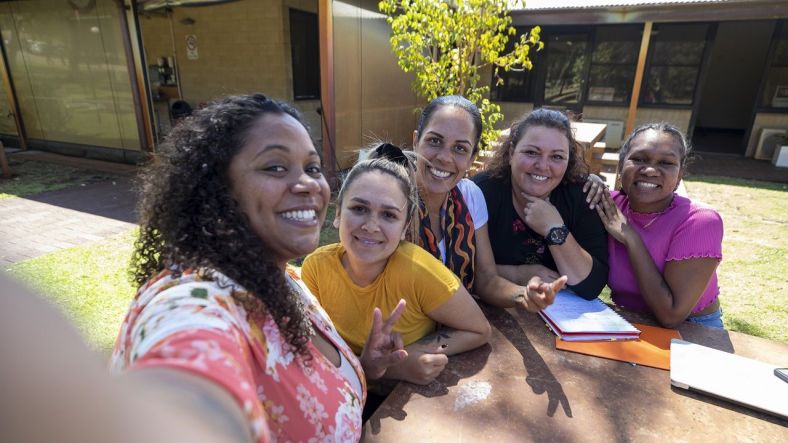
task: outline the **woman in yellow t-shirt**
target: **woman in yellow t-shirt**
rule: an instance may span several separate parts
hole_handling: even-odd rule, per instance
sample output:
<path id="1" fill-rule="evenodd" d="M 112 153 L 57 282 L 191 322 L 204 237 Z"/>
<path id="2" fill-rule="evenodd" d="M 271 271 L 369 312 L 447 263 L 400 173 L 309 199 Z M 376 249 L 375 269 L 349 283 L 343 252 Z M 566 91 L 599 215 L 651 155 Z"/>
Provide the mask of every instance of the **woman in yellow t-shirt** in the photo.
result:
<path id="1" fill-rule="evenodd" d="M 414 167 L 409 155 L 393 145 L 383 143 L 373 152 L 370 159 L 356 164 L 346 178 L 338 197 L 334 226 L 339 229 L 340 243 L 324 246 L 308 256 L 303 264 L 302 278 L 330 316 L 340 334 L 357 354 L 361 352 L 372 325 L 371 314 L 376 307 L 388 313 L 404 299 L 406 303 L 405 310 L 393 330 L 399 333 L 409 357 L 399 364 L 389 367 L 384 377 L 424 384 L 434 380 L 448 362 L 448 356 L 484 345 L 489 339 L 490 327 L 481 310 L 455 275 L 437 259 L 421 248 L 404 240 L 417 205 L 415 182 L 412 178 Z"/>

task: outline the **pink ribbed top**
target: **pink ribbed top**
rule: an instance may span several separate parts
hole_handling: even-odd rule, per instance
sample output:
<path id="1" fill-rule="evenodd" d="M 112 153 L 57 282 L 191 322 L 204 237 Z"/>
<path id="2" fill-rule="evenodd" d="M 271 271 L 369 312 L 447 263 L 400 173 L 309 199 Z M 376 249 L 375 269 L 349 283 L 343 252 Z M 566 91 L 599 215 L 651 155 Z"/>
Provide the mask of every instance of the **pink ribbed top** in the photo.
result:
<path id="1" fill-rule="evenodd" d="M 712 257 L 722 260 L 723 223 L 720 215 L 712 208 L 693 202 L 685 197 L 675 195 L 670 206 L 660 213 L 637 213 L 630 208 L 628 196 L 620 192 L 614 190 L 611 194 L 616 204 L 639 234 L 661 274 L 667 261 Z M 640 293 L 634 272 L 630 264 L 628 254 L 624 245 L 609 235 L 609 276 L 608 285 L 611 289 L 613 301 L 618 305 L 630 310 L 641 312 L 651 311 Z M 699 312 L 712 303 L 720 293 L 715 270 L 706 288 L 693 309 L 693 313 Z"/>

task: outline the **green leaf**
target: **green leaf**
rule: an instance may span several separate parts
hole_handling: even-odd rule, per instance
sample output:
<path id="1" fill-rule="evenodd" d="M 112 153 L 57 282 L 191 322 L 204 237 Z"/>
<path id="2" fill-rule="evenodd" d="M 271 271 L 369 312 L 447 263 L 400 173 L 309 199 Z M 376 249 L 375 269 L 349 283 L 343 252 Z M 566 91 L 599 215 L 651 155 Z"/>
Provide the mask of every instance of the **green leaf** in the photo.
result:
<path id="1" fill-rule="evenodd" d="M 510 39 L 515 37 L 517 32 L 508 13 L 509 0 L 382 0 L 378 5 L 380 11 L 385 14 L 392 30 L 390 40 L 391 48 L 403 72 L 414 72 L 413 89 L 421 97 L 429 101 L 441 95 L 462 94 L 478 105 L 482 116 L 483 128 L 481 149 L 485 149 L 499 137 L 494 125 L 504 119 L 499 106 L 489 101 L 490 85 L 478 86 L 481 79 L 480 70 L 492 66 L 495 72 L 493 79 L 500 86 L 504 80 L 498 76 L 497 69 L 522 71 L 533 67 L 529 56 L 531 48 L 542 49 L 543 45 L 539 36 L 541 29 L 537 26 L 516 40 L 510 53 L 504 52 Z M 511 7 L 523 9 L 525 5 L 525 0 L 512 0 Z"/>

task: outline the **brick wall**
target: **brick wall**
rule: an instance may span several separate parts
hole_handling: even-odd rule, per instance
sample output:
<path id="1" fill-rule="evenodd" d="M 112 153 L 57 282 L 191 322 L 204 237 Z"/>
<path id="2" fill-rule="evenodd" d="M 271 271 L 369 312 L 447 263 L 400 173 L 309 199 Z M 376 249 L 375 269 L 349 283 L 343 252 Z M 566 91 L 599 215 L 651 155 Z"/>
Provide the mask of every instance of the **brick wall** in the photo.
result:
<path id="1" fill-rule="evenodd" d="M 262 92 L 271 97 L 293 102 L 288 7 L 317 13 L 317 0 L 243 0 L 237 2 L 201 7 L 178 7 L 173 10 L 172 23 L 176 55 L 183 98 L 193 106 L 230 94 Z M 170 20 L 166 17 L 139 17 L 145 52 L 148 64 L 155 64 L 159 57 L 173 56 L 173 44 L 170 31 Z M 293 103 L 303 112 L 314 138 L 319 138 L 321 121 L 315 110 L 319 105 L 319 101 L 313 100 Z M 186 35 L 197 36 L 199 58 L 191 61 L 187 56 Z M 194 20 L 193 24 L 182 23 L 188 18 Z"/>

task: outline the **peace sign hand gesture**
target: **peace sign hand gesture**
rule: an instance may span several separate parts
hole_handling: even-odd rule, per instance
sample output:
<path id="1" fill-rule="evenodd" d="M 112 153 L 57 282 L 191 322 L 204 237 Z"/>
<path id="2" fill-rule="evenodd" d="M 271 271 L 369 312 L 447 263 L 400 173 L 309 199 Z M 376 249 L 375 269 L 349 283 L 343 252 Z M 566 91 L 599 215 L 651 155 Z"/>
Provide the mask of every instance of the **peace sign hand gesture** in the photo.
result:
<path id="1" fill-rule="evenodd" d="M 403 312 L 406 304 L 402 298 L 386 320 L 382 320 L 382 314 L 379 308 L 374 308 L 372 326 L 360 358 L 367 379 L 372 380 L 380 378 L 384 375 L 389 367 L 407 359 L 408 353 L 404 348 L 402 339 L 399 333 L 392 332 L 392 328 Z"/>

